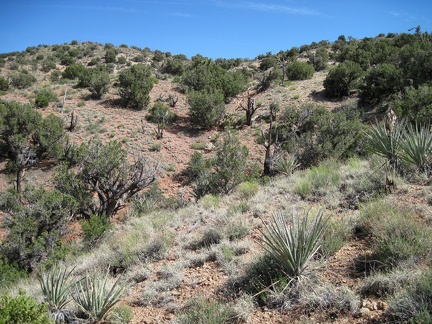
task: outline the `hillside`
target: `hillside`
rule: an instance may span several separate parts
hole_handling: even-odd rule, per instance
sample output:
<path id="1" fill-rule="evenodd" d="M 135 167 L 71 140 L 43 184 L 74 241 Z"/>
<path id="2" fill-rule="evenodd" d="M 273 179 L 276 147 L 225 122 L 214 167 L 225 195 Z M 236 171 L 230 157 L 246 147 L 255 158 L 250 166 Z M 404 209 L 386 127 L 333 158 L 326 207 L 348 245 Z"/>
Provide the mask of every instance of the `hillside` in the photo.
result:
<path id="1" fill-rule="evenodd" d="M 39 302 L 50 301 L 51 314 L 81 321 L 120 323 L 287 323 L 339 323 L 428 322 L 432 316 L 431 273 L 432 220 L 430 178 L 432 147 L 430 123 L 432 42 L 430 33 L 386 35 L 360 40 L 340 38 L 334 43 L 323 41 L 274 54 L 268 53 L 253 60 L 192 58 L 124 45 L 73 42 L 61 45 L 29 47 L 25 52 L 0 54 L 0 112 L 1 116 L 0 205 L 3 226 L 0 237 L 1 294 L 16 296 L 20 289 Z M 59 309 L 40 289 L 37 276 L 48 273 L 55 263 L 72 270 L 71 282 L 86 275 L 107 273 L 111 285 L 117 279 L 126 286 L 118 302 L 103 320 L 92 318 L 73 301 Z M 322 229 L 316 248 L 305 252 L 306 260 L 294 275 L 275 256 L 265 252 L 264 238 L 279 214 L 293 229 L 307 219 L 307 233 Z M 145 183 L 134 182 L 138 170 L 148 177 Z M 129 185 L 131 189 L 112 199 L 117 188 Z M 247 126 L 246 108 L 255 109 Z M 388 127 L 389 114 L 399 120 Z M 79 295 L 78 285 L 68 295 Z M 322 213 L 325 224 L 317 224 Z M 104 200 L 113 199 L 113 208 Z"/>

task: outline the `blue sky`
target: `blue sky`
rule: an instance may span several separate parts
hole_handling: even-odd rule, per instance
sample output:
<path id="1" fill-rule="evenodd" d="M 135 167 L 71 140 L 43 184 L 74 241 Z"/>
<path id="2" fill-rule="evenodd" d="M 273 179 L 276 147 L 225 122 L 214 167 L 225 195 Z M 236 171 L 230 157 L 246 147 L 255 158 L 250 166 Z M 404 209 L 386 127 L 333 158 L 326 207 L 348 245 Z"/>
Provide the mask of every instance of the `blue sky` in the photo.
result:
<path id="1" fill-rule="evenodd" d="M 401 33 L 420 24 L 422 31 L 432 32 L 432 1 L 369 0 L 361 1 L 347 0 L 343 1 L 323 0 L 258 0 L 254 1 L 224 0 L 108 0 L 101 1 L 65 0 L 1 0 L 0 5 L 0 53 L 25 50 L 29 46 L 44 44 L 50 45 L 68 43 L 72 40 L 106 43 L 134 45 L 141 48 L 148 47 L 152 50 L 156 49 L 174 54 L 184 54 L 190 57 L 197 54 L 213 58 L 255 58 L 258 54 L 273 53 L 321 40 L 335 41 L 339 35 L 351 36 L 355 38 L 371 37 L 388 32 Z"/>

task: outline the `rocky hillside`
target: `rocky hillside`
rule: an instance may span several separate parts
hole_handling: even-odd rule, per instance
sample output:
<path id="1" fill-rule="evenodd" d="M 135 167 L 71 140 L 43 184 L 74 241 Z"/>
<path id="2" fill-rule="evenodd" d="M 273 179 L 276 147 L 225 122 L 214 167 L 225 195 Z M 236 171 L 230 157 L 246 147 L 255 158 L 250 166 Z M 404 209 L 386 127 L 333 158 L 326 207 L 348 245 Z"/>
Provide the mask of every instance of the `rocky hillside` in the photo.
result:
<path id="1" fill-rule="evenodd" d="M 121 45 L 73 42 L 61 45 L 28 47 L 25 52 L 0 54 L 1 118 L 0 203 L 2 214 L 0 270 L 19 275 L 1 277 L 0 294 L 16 296 L 20 289 L 39 303 L 48 302 L 51 316 L 68 320 L 119 323 L 245 323 L 328 322 L 344 323 L 427 322 L 431 317 L 431 213 L 430 162 L 432 143 L 423 147 L 419 164 L 404 148 L 416 129 L 430 142 L 429 113 L 416 107 L 432 104 L 430 79 L 412 64 L 407 68 L 406 55 L 432 56 L 428 33 L 420 35 L 381 35 L 372 39 L 346 41 L 342 35 L 335 44 L 323 41 L 250 60 L 193 58 Z M 115 202 L 117 210 L 108 216 L 102 207 L 104 196 L 97 189 L 104 175 L 92 183 L 82 170 L 91 170 L 86 160 L 114 161 L 116 153 L 107 148 L 117 142 L 117 156 L 126 155 L 125 165 L 144 157 L 156 171 L 155 177 L 131 197 L 121 196 Z M 117 303 L 104 316 L 80 308 L 79 296 L 92 288 L 75 283 L 66 295 L 73 302 L 59 306 L 40 287 L 38 278 L 55 274 L 54 266 L 72 270 L 67 282 L 77 282 L 82 277 L 96 283 L 96 275 L 107 275 L 110 286 L 123 287 Z M 42 139 L 54 136 L 49 124 L 29 132 L 18 159 L 12 140 L 30 126 L 11 117 L 20 107 L 39 113 L 40 123 L 55 115 L 62 123 L 59 154 L 52 154 Z M 144 90 L 137 103 L 124 98 L 126 73 L 138 65 L 150 74 L 137 79 Z M 292 269 L 286 249 L 281 256 L 270 242 L 272 230 L 297 230 L 285 248 L 299 254 Z M 193 102 L 203 92 L 206 98 L 221 96 L 222 100 L 207 107 L 224 109 L 215 120 L 194 115 Z M 39 219 L 55 219 L 67 202 L 64 219 L 53 221 L 38 220 L 56 192 L 64 202 Z M 74 173 L 83 189 L 80 196 L 66 186 L 69 181 L 60 170 Z M 390 131 L 379 125 L 390 113 L 406 123 L 394 122 Z M 396 137 L 401 144 L 393 150 L 374 146 Z M 22 163 L 23 152 L 34 151 L 34 163 Z M 245 110 L 254 108 L 249 126 Z M 40 228 L 32 234 L 18 228 Z M 420 122 L 418 128 L 409 128 L 411 121 Z M 37 205 L 43 212 L 32 214 Z M 51 131 L 43 138 L 43 127 Z M 38 219 L 26 224 L 22 219 Z M 411 49 L 421 43 L 422 49 Z M 197 109 L 207 104 L 202 100 Z M 430 68 L 426 59 L 423 68 Z M 103 155 L 92 154 L 100 149 Z"/>

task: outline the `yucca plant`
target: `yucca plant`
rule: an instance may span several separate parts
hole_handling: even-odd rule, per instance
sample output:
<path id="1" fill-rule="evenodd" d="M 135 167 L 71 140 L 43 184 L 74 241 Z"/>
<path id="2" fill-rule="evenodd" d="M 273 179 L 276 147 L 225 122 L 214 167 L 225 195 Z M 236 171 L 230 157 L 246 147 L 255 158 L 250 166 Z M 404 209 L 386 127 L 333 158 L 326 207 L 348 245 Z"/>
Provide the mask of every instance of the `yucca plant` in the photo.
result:
<path id="1" fill-rule="evenodd" d="M 121 282 L 119 277 L 111 286 L 108 281 L 109 277 L 109 272 L 108 270 L 102 278 L 96 274 L 90 275 L 87 273 L 81 280 L 77 281 L 74 287 L 72 296 L 77 305 L 88 315 L 91 321 L 95 322 L 103 320 L 118 301 L 122 294 L 126 286 Z"/>
<path id="2" fill-rule="evenodd" d="M 401 140 L 405 126 L 405 122 L 396 122 L 393 127 L 389 130 L 383 123 L 378 124 L 370 129 L 366 134 L 368 141 L 368 148 L 371 153 L 376 154 L 385 158 L 393 163 L 396 163 L 396 161 L 399 157 Z"/>
<path id="3" fill-rule="evenodd" d="M 405 126 L 405 122 L 396 122 L 391 129 L 387 128 L 384 124 L 378 124 L 370 129 L 371 130 L 365 134 L 368 140 L 368 148 L 371 153 L 384 157 L 386 160 L 386 189 L 389 187 L 395 187 L 394 181 L 395 173 L 400 163 L 400 146 Z"/>
<path id="4" fill-rule="evenodd" d="M 319 211 L 310 224 L 309 219 L 309 213 L 295 219 L 294 214 L 291 218 L 291 224 L 289 224 L 284 214 L 281 212 L 276 213 L 271 219 L 268 225 L 264 223 L 265 230 L 262 237 L 261 244 L 264 249 L 277 261 L 283 270 L 286 276 L 293 278 L 299 278 L 303 273 L 309 262 L 319 249 L 320 245 L 320 241 L 326 228 L 328 219 L 324 219 L 322 211 Z"/>
<path id="5" fill-rule="evenodd" d="M 287 157 L 288 156 L 284 156 L 282 157 L 276 161 L 276 170 L 281 173 L 285 175 L 289 175 L 293 173 L 293 171 L 297 169 L 300 165 L 297 160 L 295 156 Z"/>
<path id="6" fill-rule="evenodd" d="M 425 172 L 428 178 L 431 172 L 431 167 L 432 139 L 432 135 L 431 126 L 422 127 L 418 124 L 415 125 L 409 124 L 406 130 L 403 134 L 402 140 L 400 144 L 401 150 L 401 157 L 404 161 L 417 167 L 419 172 Z"/>
<path id="7" fill-rule="evenodd" d="M 66 305 L 71 301 L 70 296 L 70 291 L 72 283 L 68 280 L 74 269 L 73 267 L 69 272 L 66 268 L 62 268 L 56 264 L 49 270 L 47 270 L 42 268 L 38 279 L 40 284 L 41 289 L 44 296 L 49 305 L 50 313 L 56 322 L 65 322 L 68 313 L 65 309 Z"/>

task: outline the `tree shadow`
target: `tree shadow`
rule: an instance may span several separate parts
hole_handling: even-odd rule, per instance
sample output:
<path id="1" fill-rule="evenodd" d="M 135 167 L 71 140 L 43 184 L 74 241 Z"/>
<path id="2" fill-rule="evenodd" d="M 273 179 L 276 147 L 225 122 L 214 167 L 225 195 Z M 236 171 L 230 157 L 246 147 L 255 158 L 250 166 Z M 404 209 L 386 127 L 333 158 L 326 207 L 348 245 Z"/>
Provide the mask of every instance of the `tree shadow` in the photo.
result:
<path id="1" fill-rule="evenodd" d="M 121 98 L 111 98 L 109 99 L 103 99 L 98 103 L 101 105 L 105 108 L 117 108 L 130 109 L 123 107 Z"/>
<path id="2" fill-rule="evenodd" d="M 317 102 L 333 102 L 340 103 L 350 97 L 334 98 L 330 98 L 326 96 L 325 89 L 319 91 L 314 90 L 307 96 Z"/>
<path id="3" fill-rule="evenodd" d="M 198 137 L 208 131 L 204 129 L 194 128 L 190 126 L 190 122 L 188 117 L 186 116 L 178 116 L 175 122 L 165 129 L 165 133 L 169 133 L 177 136 L 182 135 L 193 138 Z"/>

